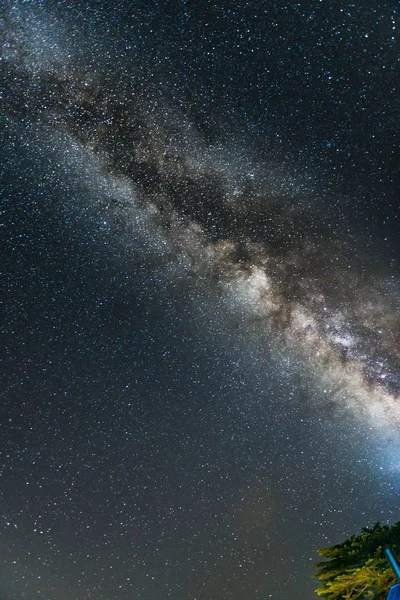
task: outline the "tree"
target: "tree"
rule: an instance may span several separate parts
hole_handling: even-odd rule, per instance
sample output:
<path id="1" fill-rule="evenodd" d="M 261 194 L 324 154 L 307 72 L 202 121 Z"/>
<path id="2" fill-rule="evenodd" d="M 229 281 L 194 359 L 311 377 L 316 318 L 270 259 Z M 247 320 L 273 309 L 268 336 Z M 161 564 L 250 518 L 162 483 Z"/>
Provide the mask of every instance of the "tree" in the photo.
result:
<path id="1" fill-rule="evenodd" d="M 390 547 L 399 554 L 400 550 L 400 520 L 391 527 L 377 522 L 372 529 L 363 528 L 361 535 L 353 536 L 342 543 L 318 550 L 319 555 L 329 560 L 317 563 L 317 572 L 316 577 L 323 584 L 316 591 L 318 595 L 328 600 L 386 600 L 389 588 L 396 582 L 396 578 L 385 556 L 384 549 Z"/>

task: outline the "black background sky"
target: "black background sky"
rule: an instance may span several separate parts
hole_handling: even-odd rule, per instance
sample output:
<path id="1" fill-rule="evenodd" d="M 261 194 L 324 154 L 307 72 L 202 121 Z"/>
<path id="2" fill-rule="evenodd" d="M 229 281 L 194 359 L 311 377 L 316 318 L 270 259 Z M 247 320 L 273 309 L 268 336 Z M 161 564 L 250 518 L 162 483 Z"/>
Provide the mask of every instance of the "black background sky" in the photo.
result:
<path id="1" fill-rule="evenodd" d="M 314 598 L 316 549 L 336 542 L 378 520 L 391 523 L 399 519 L 399 302 L 398 93 L 397 3 L 393 2 L 200 2 L 7 2 L 2 6 L 1 113 L 3 248 L 3 336 L 5 351 L 1 443 L 1 599 L 108 600 L 240 600 Z"/>

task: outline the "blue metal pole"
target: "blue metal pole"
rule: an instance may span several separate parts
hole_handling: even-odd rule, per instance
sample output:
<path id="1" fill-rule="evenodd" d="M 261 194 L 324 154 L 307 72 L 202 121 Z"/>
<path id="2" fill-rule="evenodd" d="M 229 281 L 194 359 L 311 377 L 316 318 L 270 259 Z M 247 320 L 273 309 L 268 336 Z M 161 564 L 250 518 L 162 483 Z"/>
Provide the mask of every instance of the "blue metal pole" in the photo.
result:
<path id="1" fill-rule="evenodd" d="M 390 548 L 386 548 L 385 551 L 387 557 L 391 566 L 395 573 L 396 577 L 400 583 L 400 565 L 396 557 L 393 552 Z"/>
<path id="2" fill-rule="evenodd" d="M 389 547 L 385 549 L 386 556 L 399 582 L 391 587 L 387 596 L 387 600 L 400 600 L 400 564 L 393 552 Z"/>

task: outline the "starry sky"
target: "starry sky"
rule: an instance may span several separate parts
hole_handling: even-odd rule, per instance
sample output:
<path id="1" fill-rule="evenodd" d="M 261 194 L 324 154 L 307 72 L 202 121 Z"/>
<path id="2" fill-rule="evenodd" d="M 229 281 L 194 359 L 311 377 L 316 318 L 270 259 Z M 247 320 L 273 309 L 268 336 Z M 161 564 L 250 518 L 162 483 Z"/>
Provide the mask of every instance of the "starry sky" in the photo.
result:
<path id="1" fill-rule="evenodd" d="M 398 114 L 398 3 L 385 0 L 336 1 L 184 0 L 81 1 L 9 0 L 1 3 L 1 167 L 3 373 L 0 450 L 1 480 L 0 513 L 0 600 L 313 600 L 316 548 L 336 543 L 377 521 L 390 524 L 400 519 L 400 332 Z"/>

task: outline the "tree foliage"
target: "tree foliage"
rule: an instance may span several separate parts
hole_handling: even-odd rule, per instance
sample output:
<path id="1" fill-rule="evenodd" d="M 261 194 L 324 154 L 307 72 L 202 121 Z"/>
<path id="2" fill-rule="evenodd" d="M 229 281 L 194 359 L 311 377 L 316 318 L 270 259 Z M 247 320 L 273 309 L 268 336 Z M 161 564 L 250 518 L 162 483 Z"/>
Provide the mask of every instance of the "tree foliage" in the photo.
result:
<path id="1" fill-rule="evenodd" d="M 322 584 L 316 591 L 318 595 L 328 600 L 386 600 L 389 588 L 396 582 L 395 575 L 386 558 L 384 551 L 385 547 L 391 547 L 399 556 L 400 552 L 400 520 L 391 527 L 378 523 L 371 529 L 363 527 L 361 535 L 353 536 L 340 544 L 318 550 L 319 555 L 328 560 L 317 563 L 317 572 L 316 576 Z"/>

